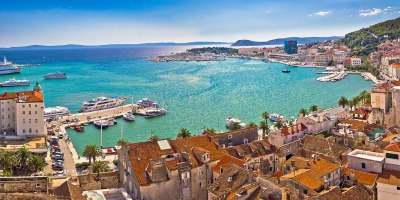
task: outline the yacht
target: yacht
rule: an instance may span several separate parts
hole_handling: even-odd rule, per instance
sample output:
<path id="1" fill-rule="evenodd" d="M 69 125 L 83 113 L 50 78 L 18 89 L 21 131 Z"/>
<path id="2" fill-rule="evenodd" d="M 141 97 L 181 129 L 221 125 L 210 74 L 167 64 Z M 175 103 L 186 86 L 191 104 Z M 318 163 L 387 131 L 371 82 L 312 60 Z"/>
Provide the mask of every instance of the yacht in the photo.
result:
<path id="1" fill-rule="evenodd" d="M 225 125 L 228 129 L 230 125 L 234 123 L 238 123 L 242 128 L 245 128 L 246 126 L 247 125 L 240 120 L 238 118 L 228 117 L 225 121 Z"/>
<path id="2" fill-rule="evenodd" d="M 133 113 L 131 112 L 127 112 L 129 113 L 123 114 L 123 118 L 128 121 L 134 121 L 135 119 L 135 117 Z"/>
<path id="3" fill-rule="evenodd" d="M 279 121 L 277 120 L 286 121 L 285 117 L 276 113 L 272 113 L 274 114 L 269 115 L 269 119 L 274 122 Z"/>
<path id="4" fill-rule="evenodd" d="M 109 121 L 107 120 L 99 120 L 94 122 L 95 127 L 104 129 L 108 128 L 109 124 Z"/>
<path id="5" fill-rule="evenodd" d="M 30 85 L 30 81 L 28 80 L 24 80 L 26 79 L 22 80 L 11 79 L 9 80 L 4 82 L 0 84 L 3 87 L 9 87 L 24 86 L 28 86 Z"/>
<path id="6" fill-rule="evenodd" d="M 69 110 L 65 107 L 59 106 L 55 106 L 57 107 L 48 107 L 44 109 L 44 117 L 45 119 L 49 119 L 54 118 L 52 119 L 62 116 L 67 116 L 71 114 Z"/>
<path id="7" fill-rule="evenodd" d="M 55 73 L 51 73 L 44 75 L 45 80 L 46 79 L 65 79 L 67 78 L 67 74 L 63 72 L 53 72 Z"/>
<path id="8" fill-rule="evenodd" d="M 150 107 L 157 108 L 159 107 L 157 103 L 149 100 L 148 98 L 143 98 L 143 99 L 138 101 L 137 104 L 139 107 L 140 108 L 146 108 Z"/>
<path id="9" fill-rule="evenodd" d="M 21 73 L 20 72 L 21 68 L 11 62 L 9 62 L 6 58 L 5 56 L 3 59 L 3 63 L 0 63 L 0 75 L 11 74 Z"/>
<path id="10" fill-rule="evenodd" d="M 126 99 L 127 98 L 111 98 L 103 96 L 102 97 L 98 97 L 96 98 L 83 103 L 83 107 L 79 109 L 79 112 L 89 112 L 107 109 L 117 107 L 123 105 L 123 104 Z"/>
<path id="11" fill-rule="evenodd" d="M 167 110 L 165 109 L 155 109 L 153 110 L 147 110 L 144 116 L 146 119 L 155 117 L 160 116 L 166 114 Z"/>

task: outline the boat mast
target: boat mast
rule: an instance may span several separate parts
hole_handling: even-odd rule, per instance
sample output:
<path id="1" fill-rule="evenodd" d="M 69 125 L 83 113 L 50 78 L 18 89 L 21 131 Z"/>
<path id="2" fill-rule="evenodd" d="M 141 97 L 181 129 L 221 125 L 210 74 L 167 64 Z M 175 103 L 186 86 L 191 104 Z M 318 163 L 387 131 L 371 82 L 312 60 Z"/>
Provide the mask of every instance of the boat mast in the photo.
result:
<path id="1" fill-rule="evenodd" d="M 121 127 L 121 133 L 120 138 L 122 141 L 123 133 L 123 124 L 124 124 L 122 120 Z"/>
<path id="2" fill-rule="evenodd" d="M 101 149 L 103 147 L 102 142 L 102 128 L 103 124 L 101 122 L 100 127 L 101 127 L 100 130 L 100 136 L 101 138 L 100 137 L 101 141 Z"/>

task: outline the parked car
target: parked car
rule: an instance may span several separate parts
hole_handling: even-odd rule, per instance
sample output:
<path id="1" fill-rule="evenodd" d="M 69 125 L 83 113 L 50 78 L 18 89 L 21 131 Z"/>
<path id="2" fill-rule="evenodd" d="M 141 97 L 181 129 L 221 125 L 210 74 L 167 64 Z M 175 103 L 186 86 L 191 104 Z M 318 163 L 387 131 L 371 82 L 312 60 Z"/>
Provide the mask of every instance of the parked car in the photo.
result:
<path id="1" fill-rule="evenodd" d="M 54 160 L 64 160 L 63 156 L 61 155 L 55 154 L 57 155 L 53 155 L 50 157 Z"/>
<path id="2" fill-rule="evenodd" d="M 52 147 L 59 147 L 59 145 L 57 144 L 52 144 Z"/>
<path id="3" fill-rule="evenodd" d="M 52 155 L 59 155 L 63 156 L 63 153 L 58 151 L 54 151 L 53 153 L 52 151 Z"/>
<path id="4" fill-rule="evenodd" d="M 65 168 L 61 165 L 55 165 L 51 167 L 53 168 L 51 169 L 56 170 L 62 170 Z"/>
<path id="5" fill-rule="evenodd" d="M 62 139 L 64 135 L 63 133 L 59 133 L 58 136 L 59 139 Z"/>
<path id="6" fill-rule="evenodd" d="M 59 165 L 63 165 L 63 161 L 61 160 L 56 160 L 58 161 L 54 161 L 53 164 Z"/>
<path id="7" fill-rule="evenodd" d="M 65 175 L 65 174 L 64 170 L 59 171 L 53 172 L 53 176 L 61 176 Z"/>
<path id="8" fill-rule="evenodd" d="M 62 158 L 57 158 L 52 160 L 54 161 L 52 162 L 56 162 L 59 163 L 64 161 L 64 159 Z"/>

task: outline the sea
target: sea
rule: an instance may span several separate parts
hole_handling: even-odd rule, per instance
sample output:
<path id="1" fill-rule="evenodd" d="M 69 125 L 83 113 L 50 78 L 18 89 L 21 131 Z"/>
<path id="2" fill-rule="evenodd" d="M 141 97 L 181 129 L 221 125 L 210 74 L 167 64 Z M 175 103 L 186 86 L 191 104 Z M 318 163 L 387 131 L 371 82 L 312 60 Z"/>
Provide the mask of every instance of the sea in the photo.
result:
<path id="1" fill-rule="evenodd" d="M 315 79 L 323 75 L 315 74 L 324 69 L 312 68 L 299 68 L 277 63 L 267 63 L 261 60 L 255 60 L 232 58 L 228 58 L 224 61 L 194 62 L 163 62 L 159 63 L 146 61 L 150 56 L 163 55 L 184 51 L 192 47 L 184 46 L 173 47 L 137 47 L 65 49 L 17 50 L 0 50 L 0 56 L 5 56 L 11 61 L 18 64 L 41 64 L 41 66 L 24 67 L 21 74 L 8 75 L 0 76 L 0 82 L 13 78 L 31 80 L 31 86 L 10 88 L 0 88 L 0 93 L 15 91 L 32 90 L 36 79 L 40 84 L 43 90 L 46 107 L 59 106 L 65 106 L 72 112 L 77 112 L 83 102 L 99 96 L 122 97 L 128 97 L 125 103 L 135 102 L 146 97 L 159 103 L 160 106 L 168 110 L 167 114 L 158 118 L 146 119 L 137 115 L 135 122 L 128 122 L 118 118 L 118 124 L 103 130 L 103 146 L 114 146 L 121 137 L 131 142 L 147 141 L 150 134 L 165 138 L 174 139 L 181 128 L 186 128 L 194 135 L 200 135 L 205 128 L 213 128 L 220 132 L 226 131 L 225 124 L 225 119 L 230 116 L 237 117 L 246 123 L 250 122 L 259 123 L 262 119 L 261 115 L 263 111 L 282 114 L 287 118 L 296 117 L 298 112 L 301 108 L 309 108 L 313 103 L 323 108 L 335 107 L 340 96 L 353 97 L 363 90 L 369 91 L 372 82 L 364 80 L 360 75 L 349 75 L 346 79 L 335 82 L 320 82 Z M 78 153 L 82 154 L 85 145 L 90 144 L 100 145 L 100 130 L 89 124 L 82 133 L 67 129 L 71 140 Z M 60 80 L 44 80 L 43 75 L 58 71 L 68 73 L 68 79 Z M 285 69 L 290 69 L 292 73 L 281 73 Z"/>

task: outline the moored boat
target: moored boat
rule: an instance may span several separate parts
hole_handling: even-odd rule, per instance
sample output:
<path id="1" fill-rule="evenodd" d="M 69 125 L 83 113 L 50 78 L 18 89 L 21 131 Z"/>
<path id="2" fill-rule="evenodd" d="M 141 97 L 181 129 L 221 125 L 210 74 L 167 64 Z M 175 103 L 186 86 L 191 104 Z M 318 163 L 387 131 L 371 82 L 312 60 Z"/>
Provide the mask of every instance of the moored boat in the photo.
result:
<path id="1" fill-rule="evenodd" d="M 128 121 L 134 121 L 135 119 L 135 117 L 132 112 L 128 112 L 128 113 L 123 114 L 123 118 Z"/>
<path id="2" fill-rule="evenodd" d="M 79 109 L 79 112 L 89 112 L 107 109 L 117 107 L 123 105 L 123 104 L 126 99 L 125 97 L 121 98 L 112 98 L 101 96 L 103 97 L 98 97 L 96 98 L 83 103 L 83 107 Z"/>
<path id="3" fill-rule="evenodd" d="M 95 127 L 104 129 L 107 128 L 108 128 L 109 124 L 110 123 L 106 120 L 96 120 L 98 121 L 94 121 L 94 123 Z"/>
<path id="4" fill-rule="evenodd" d="M 165 109 L 156 109 L 152 110 L 147 110 L 144 116 L 147 119 L 156 117 L 166 114 L 167 110 Z"/>
<path id="5" fill-rule="evenodd" d="M 3 87 L 11 87 L 24 86 L 28 86 L 30 85 L 30 81 L 28 80 L 22 79 L 24 80 L 17 80 L 13 78 L 14 79 L 11 79 L 0 84 Z"/>
<path id="6" fill-rule="evenodd" d="M 286 121 L 285 117 L 276 113 L 271 114 L 269 115 L 269 119 L 274 122 L 279 121 L 277 120 Z"/>
<path id="7" fill-rule="evenodd" d="M 0 75 L 10 74 L 14 74 L 19 73 L 21 72 L 21 68 L 11 62 L 10 62 L 5 58 L 7 57 L 3 57 L 3 61 L 4 62 L 0 63 Z"/>
<path id="8" fill-rule="evenodd" d="M 44 117 L 45 119 L 56 118 L 61 116 L 65 116 L 70 115 L 70 111 L 65 107 L 59 106 L 55 106 L 57 107 L 50 107 L 44 108 Z"/>
<path id="9" fill-rule="evenodd" d="M 147 98 L 143 98 L 143 99 L 138 101 L 137 104 L 139 107 L 140 108 L 148 108 L 150 107 L 155 108 L 159 108 L 158 104 L 156 102 L 152 101 L 151 101 Z"/>
<path id="10" fill-rule="evenodd" d="M 45 80 L 46 79 L 65 79 L 67 78 L 67 74 L 63 72 L 53 72 L 55 73 L 51 73 L 44 75 Z"/>

